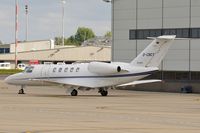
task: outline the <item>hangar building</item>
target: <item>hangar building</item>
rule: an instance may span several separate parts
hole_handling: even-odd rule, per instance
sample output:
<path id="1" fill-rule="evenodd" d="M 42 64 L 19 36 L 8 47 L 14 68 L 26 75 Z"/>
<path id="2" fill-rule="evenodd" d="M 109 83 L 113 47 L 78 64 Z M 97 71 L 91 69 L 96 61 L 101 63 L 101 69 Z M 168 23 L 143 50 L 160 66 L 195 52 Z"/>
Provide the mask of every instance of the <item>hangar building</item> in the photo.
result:
<path id="1" fill-rule="evenodd" d="M 167 82 L 164 84 L 156 84 L 148 85 L 148 87 L 144 85 L 140 86 L 140 88 L 145 88 L 161 90 L 176 90 L 181 88 L 187 85 L 191 85 L 196 92 L 200 92 L 200 86 L 198 83 L 200 79 L 200 12 L 200 0 L 112 0 L 112 10 L 113 14 L 112 21 L 113 43 L 112 52 L 112 61 L 120 61 L 129 62 L 139 54 L 152 40 L 145 39 L 150 36 L 153 37 L 163 35 L 169 35 L 176 34 L 178 38 L 191 38 L 191 40 L 176 40 L 164 60 L 160 66 L 160 72 L 150 77 L 152 78 L 159 78 L 164 80 Z"/>
<path id="2" fill-rule="evenodd" d="M 106 46 L 102 45 L 98 46 L 83 46 L 79 47 L 71 46 L 65 46 L 63 47 L 58 45 L 54 45 L 54 41 L 52 40 L 43 40 L 39 41 L 34 41 L 24 42 L 18 43 L 18 53 L 17 55 L 18 59 L 18 63 L 22 63 L 27 65 L 31 62 L 35 62 L 36 61 L 39 63 L 53 63 L 55 64 L 59 62 L 72 63 L 77 61 L 82 62 L 95 61 L 99 61 L 110 62 L 111 56 L 111 50 L 110 46 Z M 15 68 L 15 44 L 8 44 L 4 45 L 0 45 L 0 63 L 7 62 L 11 63 L 11 68 Z"/>

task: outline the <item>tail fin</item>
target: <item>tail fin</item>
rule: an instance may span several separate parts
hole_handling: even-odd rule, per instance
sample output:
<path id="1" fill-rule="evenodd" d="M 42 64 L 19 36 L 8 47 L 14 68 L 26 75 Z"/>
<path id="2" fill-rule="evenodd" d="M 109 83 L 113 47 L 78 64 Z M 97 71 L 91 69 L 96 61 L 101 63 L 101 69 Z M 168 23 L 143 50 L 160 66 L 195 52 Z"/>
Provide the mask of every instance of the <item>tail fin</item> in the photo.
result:
<path id="1" fill-rule="evenodd" d="M 174 41 L 176 37 L 176 35 L 163 35 L 165 36 L 161 36 L 154 38 L 148 37 L 151 39 L 155 39 L 137 56 L 130 64 L 135 66 L 150 67 L 158 67 L 165 56 L 169 48 L 172 44 Z"/>

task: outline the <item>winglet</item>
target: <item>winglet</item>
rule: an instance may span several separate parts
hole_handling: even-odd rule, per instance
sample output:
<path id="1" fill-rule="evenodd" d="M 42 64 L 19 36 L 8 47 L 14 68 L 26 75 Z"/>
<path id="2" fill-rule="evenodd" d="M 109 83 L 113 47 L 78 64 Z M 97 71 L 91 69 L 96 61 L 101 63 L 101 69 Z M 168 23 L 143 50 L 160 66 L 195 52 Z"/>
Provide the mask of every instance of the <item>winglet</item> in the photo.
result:
<path id="1" fill-rule="evenodd" d="M 173 38 L 173 41 L 176 37 L 176 35 L 162 35 L 164 36 L 152 37 L 147 37 L 147 39 L 151 39 L 156 40 L 154 39 L 159 39 L 172 40 Z"/>

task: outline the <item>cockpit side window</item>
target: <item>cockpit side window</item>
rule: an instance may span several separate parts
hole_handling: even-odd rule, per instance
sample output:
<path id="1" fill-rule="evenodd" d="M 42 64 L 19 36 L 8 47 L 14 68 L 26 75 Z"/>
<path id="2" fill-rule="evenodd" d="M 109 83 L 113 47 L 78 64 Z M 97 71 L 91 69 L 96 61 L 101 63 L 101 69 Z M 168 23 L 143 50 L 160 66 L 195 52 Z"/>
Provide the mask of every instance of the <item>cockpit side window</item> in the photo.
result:
<path id="1" fill-rule="evenodd" d="M 33 66 L 28 66 L 30 67 L 26 67 L 24 71 L 26 73 L 32 73 L 32 72 L 34 68 Z"/>

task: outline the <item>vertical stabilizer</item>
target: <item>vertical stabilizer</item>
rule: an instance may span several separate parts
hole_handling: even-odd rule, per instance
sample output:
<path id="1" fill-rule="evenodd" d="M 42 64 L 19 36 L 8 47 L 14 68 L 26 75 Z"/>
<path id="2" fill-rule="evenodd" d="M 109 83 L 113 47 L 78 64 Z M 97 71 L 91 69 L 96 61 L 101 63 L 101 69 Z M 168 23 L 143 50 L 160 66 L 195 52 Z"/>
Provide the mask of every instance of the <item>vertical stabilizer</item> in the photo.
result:
<path id="1" fill-rule="evenodd" d="M 168 51 L 169 47 L 171 46 L 174 41 L 174 40 L 176 37 L 176 35 L 163 35 L 165 36 L 160 36 L 155 38 L 151 38 L 151 39 L 155 39 L 137 56 L 131 63 L 131 65 L 145 67 L 158 67 Z"/>

